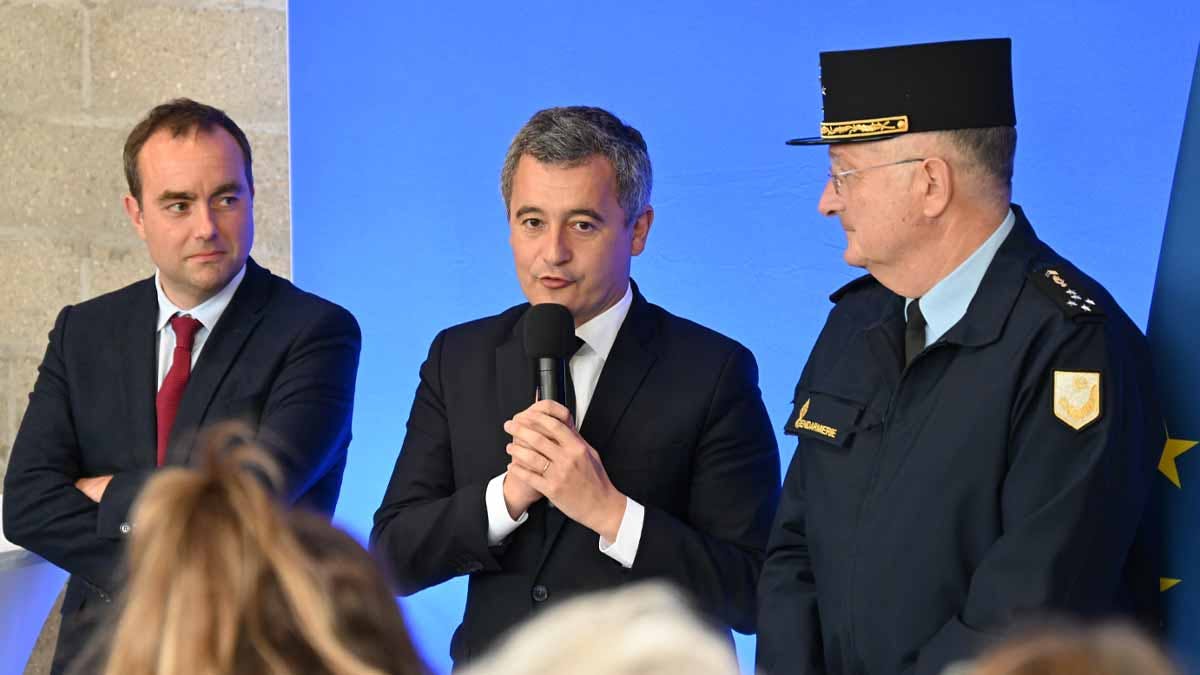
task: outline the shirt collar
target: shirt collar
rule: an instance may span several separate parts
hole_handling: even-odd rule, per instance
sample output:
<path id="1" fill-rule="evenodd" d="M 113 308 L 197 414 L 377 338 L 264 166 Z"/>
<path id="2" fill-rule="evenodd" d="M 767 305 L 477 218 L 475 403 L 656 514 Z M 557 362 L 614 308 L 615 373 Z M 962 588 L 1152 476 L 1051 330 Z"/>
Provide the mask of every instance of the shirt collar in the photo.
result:
<path id="1" fill-rule="evenodd" d="M 997 251 L 1015 225 L 1015 214 L 1009 209 L 1007 215 L 995 232 L 952 272 L 932 287 L 920 300 L 920 310 L 926 321 L 926 345 L 931 344 L 941 337 L 963 317 Z M 911 299 L 906 298 L 905 305 L 906 316 Z"/>
<path id="2" fill-rule="evenodd" d="M 240 271 L 219 292 L 195 307 L 189 310 L 180 309 L 169 300 L 162 288 L 160 277 L 160 271 L 156 269 L 154 279 L 158 302 L 158 318 L 156 331 L 161 332 L 170 319 L 176 314 L 184 314 L 192 317 L 199 321 L 205 329 L 211 331 L 231 301 L 233 296 L 243 279 L 246 271 L 244 264 Z"/>
<path id="3" fill-rule="evenodd" d="M 589 347 L 599 355 L 602 360 L 606 360 L 616 339 L 617 334 L 627 315 L 631 306 L 633 297 L 631 286 L 627 286 L 625 293 L 617 303 L 579 327 L 575 329 L 576 336 L 583 340 Z"/>

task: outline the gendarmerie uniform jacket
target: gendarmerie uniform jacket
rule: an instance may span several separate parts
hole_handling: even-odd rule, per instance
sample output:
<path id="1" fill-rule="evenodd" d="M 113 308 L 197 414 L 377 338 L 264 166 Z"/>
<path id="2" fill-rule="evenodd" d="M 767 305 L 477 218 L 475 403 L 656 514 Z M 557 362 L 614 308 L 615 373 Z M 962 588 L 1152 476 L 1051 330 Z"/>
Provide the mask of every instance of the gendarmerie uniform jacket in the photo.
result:
<path id="1" fill-rule="evenodd" d="M 786 431 L 799 441 L 784 487 L 760 584 L 759 667 L 771 673 L 936 674 L 949 662 L 965 659 L 1015 621 L 1043 611 L 1101 616 L 1122 607 L 1152 605 L 1158 591 L 1155 572 L 1132 573 L 1142 561 L 1139 531 L 1154 466 L 1165 440 L 1144 336 L 1101 287 L 1038 240 L 1020 208 L 1013 205 L 1017 224 L 998 250 L 963 318 L 904 367 L 904 300 L 867 275 L 833 294 L 835 305 L 803 371 Z"/>

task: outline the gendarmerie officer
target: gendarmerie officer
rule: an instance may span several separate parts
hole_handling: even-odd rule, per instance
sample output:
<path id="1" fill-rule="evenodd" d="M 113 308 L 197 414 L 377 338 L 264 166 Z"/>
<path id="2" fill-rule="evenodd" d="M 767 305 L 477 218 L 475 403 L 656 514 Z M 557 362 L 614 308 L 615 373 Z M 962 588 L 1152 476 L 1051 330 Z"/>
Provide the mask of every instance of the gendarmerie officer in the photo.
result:
<path id="1" fill-rule="evenodd" d="M 1141 553 L 1137 537 L 1155 460 L 1165 440 L 1143 335 L 1103 288 L 1038 239 L 1023 210 L 1010 202 L 1015 133 L 1009 39 L 991 39 L 820 54 L 825 116 L 820 136 L 789 143 L 828 145 L 832 173 L 818 203 L 821 214 L 839 217 L 847 238 L 845 261 L 870 272 L 831 295 L 834 307 L 801 375 L 787 429 L 799 443 L 787 475 L 759 589 L 759 667 L 773 673 L 938 673 L 1026 616 L 1048 612 L 1095 616 L 1150 602 L 1158 592 L 1153 574 L 1131 575 Z"/>

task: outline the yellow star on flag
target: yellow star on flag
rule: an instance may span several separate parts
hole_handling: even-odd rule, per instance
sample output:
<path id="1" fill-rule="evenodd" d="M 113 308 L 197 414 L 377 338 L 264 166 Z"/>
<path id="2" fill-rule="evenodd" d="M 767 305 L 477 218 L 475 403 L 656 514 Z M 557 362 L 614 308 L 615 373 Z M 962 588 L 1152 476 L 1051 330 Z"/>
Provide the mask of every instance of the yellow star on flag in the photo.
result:
<path id="1" fill-rule="evenodd" d="M 1182 488 L 1176 464 L 1176 459 L 1196 445 L 1197 441 L 1173 439 L 1168 437 L 1158 464 L 1158 470 L 1172 482 L 1178 488 Z"/>
<path id="2" fill-rule="evenodd" d="M 1168 590 L 1181 583 L 1181 579 L 1164 578 L 1160 578 L 1160 592 L 1164 592 Z"/>

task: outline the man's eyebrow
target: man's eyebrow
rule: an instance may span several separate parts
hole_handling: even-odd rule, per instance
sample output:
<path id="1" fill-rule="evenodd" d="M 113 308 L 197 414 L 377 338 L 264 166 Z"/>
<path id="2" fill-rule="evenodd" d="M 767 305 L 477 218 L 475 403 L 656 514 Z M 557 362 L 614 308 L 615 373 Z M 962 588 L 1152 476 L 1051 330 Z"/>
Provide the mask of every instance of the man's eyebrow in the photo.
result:
<path id="1" fill-rule="evenodd" d="M 231 193 L 240 193 L 244 191 L 243 185 L 238 181 L 230 181 L 219 186 L 213 191 L 213 195 L 219 195 Z"/>
<path id="2" fill-rule="evenodd" d="M 594 220 L 602 224 L 606 222 L 603 216 L 598 212 L 592 209 L 586 208 L 575 208 L 567 212 L 566 217 L 569 219 L 580 216 L 585 216 Z M 514 218 L 519 219 L 525 215 L 534 214 L 539 215 L 544 213 L 541 208 L 534 206 L 524 206 L 515 211 Z"/>
<path id="3" fill-rule="evenodd" d="M 601 214 L 594 210 L 586 208 L 577 208 L 568 212 L 568 217 L 579 216 L 586 216 L 600 223 L 605 223 L 605 220 Z"/>
<path id="4" fill-rule="evenodd" d="M 197 198 L 196 194 L 191 192 L 169 191 L 163 191 L 155 200 L 160 203 L 175 201 L 195 201 Z"/>

